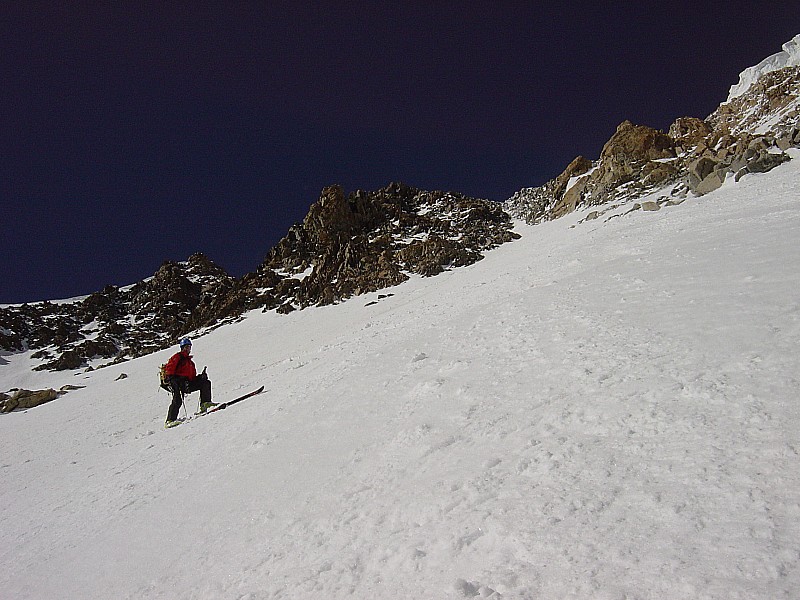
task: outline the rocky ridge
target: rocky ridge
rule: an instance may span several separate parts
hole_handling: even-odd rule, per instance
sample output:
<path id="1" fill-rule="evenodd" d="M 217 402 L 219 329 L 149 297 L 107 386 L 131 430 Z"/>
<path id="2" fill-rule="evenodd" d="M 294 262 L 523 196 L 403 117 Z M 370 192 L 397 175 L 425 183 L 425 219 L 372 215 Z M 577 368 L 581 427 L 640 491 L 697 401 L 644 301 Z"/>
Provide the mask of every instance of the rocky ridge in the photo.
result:
<path id="1" fill-rule="evenodd" d="M 318 202 L 312 206 L 303 222 L 292 227 L 287 235 L 273 248 L 257 271 L 242 281 L 244 291 L 259 304 L 285 312 L 314 305 L 331 304 L 349 297 L 380 290 L 403 282 L 412 275 L 433 276 L 451 268 L 469 265 L 481 259 L 484 252 L 520 236 L 512 232 L 511 220 L 498 203 L 469 197 L 453 192 L 428 192 L 398 183 L 374 192 L 357 191 L 346 197 L 341 187 L 333 186 L 324 189 Z"/>
<path id="2" fill-rule="evenodd" d="M 41 362 L 35 369 L 76 370 L 93 363 L 105 366 L 163 349 L 185 334 L 221 325 L 252 309 L 273 310 L 284 313 L 314 305 L 325 305 L 399 284 L 413 275 L 432 276 L 452 268 L 468 265 L 480 260 L 484 252 L 519 236 L 512 232 L 512 221 L 500 204 L 451 192 L 427 192 L 397 182 L 375 192 L 358 191 L 346 196 L 341 186 L 326 187 L 303 221 L 293 226 L 254 272 L 236 280 L 202 254 L 192 255 L 185 263 L 165 262 L 152 277 L 123 289 L 112 285 L 83 299 L 0 307 L 0 349 L 13 352 L 34 351 L 32 357 Z"/>
<path id="3" fill-rule="evenodd" d="M 165 262 L 152 277 L 125 288 L 109 286 L 84 298 L 71 301 L 34 303 L 0 308 L 0 349 L 15 352 L 35 350 L 31 357 L 41 362 L 36 369 L 62 370 L 79 369 L 94 359 L 104 359 L 113 363 L 149 353 L 162 348 L 188 329 L 194 321 L 198 306 L 202 306 L 234 280 L 202 254 L 194 254 L 185 263 Z"/>
<path id="4" fill-rule="evenodd" d="M 414 275 L 429 276 L 482 259 L 482 253 L 519 236 L 512 231 L 511 216 L 533 223 L 557 218 L 580 208 L 597 206 L 587 219 L 649 195 L 650 199 L 633 205 L 634 209 L 657 210 L 664 204 L 678 204 L 691 194 L 702 195 L 749 174 L 767 171 L 790 159 L 785 151 L 800 144 L 800 35 L 795 38 L 786 53 L 743 72 L 736 93 L 705 119 L 686 117 L 677 119 L 666 132 L 624 121 L 604 146 L 597 161 L 578 156 L 557 177 L 541 186 L 522 190 L 502 205 L 449 192 L 428 192 L 397 183 L 373 192 L 358 191 L 347 195 L 338 185 L 325 188 L 302 222 L 292 226 L 255 271 L 236 280 L 200 253 L 181 263 L 165 262 L 152 277 L 124 289 L 112 285 L 81 300 L 0 307 L 0 350 L 15 352 L 31 351 L 39 369 L 75 370 L 91 364 L 113 364 L 167 347 L 182 335 L 221 325 L 252 309 L 273 310 L 284 313 L 314 305 L 323 305 L 393 286 Z M 752 82 L 744 90 L 742 81 Z"/>
<path id="5" fill-rule="evenodd" d="M 638 204 L 639 208 L 655 210 L 666 204 L 679 204 L 690 194 L 700 196 L 719 188 L 729 177 L 737 181 L 747 174 L 766 172 L 791 159 L 786 152 L 790 147 L 800 147 L 800 66 L 791 65 L 763 73 L 747 90 L 725 103 L 705 119 L 683 117 L 676 120 L 666 133 L 646 126 L 624 121 L 604 146 L 595 162 L 579 156 L 557 177 L 541 186 L 520 190 L 504 204 L 509 213 L 532 224 L 557 218 L 580 208 L 596 206 L 601 208 L 588 214 L 594 218 L 606 211 L 638 198 L 655 195 L 657 200 Z"/>

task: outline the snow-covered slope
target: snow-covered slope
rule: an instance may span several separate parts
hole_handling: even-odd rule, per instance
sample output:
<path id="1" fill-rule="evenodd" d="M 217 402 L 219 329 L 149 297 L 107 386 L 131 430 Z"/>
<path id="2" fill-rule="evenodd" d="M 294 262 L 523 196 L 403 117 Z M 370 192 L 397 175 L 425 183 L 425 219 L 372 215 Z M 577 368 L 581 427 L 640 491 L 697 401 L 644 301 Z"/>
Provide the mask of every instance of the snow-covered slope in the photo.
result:
<path id="1" fill-rule="evenodd" d="M 491 252 L 479 263 L 431 279 L 413 278 L 370 306 L 373 295 L 282 316 L 255 312 L 196 341 L 198 366 L 208 365 L 218 400 L 265 383 L 267 393 L 169 431 L 162 429 L 169 399 L 156 386 L 156 368 L 167 352 L 79 376 L 27 372 L 31 385 L 85 384 L 56 402 L 0 417 L 0 594 L 3 598 L 336 599 L 500 597 L 507 598 L 791 598 L 800 594 L 800 352 L 800 161 L 794 161 L 677 206 L 576 225 L 580 212 L 535 227 L 517 226 L 524 238 Z M 0 358 L 0 388 L 25 367 L 16 355 Z"/>
<path id="2" fill-rule="evenodd" d="M 754 83 L 762 76 L 768 73 L 791 66 L 800 66 L 800 33 L 791 40 L 782 45 L 782 51 L 768 57 L 756 65 L 749 67 L 740 73 L 739 82 L 730 88 L 728 97 L 726 102 L 730 102 L 737 97 L 745 93 L 750 87 Z"/>

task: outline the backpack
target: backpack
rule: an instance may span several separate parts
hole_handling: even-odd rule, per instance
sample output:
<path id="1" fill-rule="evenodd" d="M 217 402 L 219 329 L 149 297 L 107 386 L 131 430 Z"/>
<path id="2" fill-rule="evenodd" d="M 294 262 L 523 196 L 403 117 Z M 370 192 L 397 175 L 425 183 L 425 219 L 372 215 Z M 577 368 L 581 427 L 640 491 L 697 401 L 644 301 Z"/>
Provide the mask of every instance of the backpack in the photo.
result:
<path id="1" fill-rule="evenodd" d="M 165 372 L 166 364 L 161 364 L 159 368 L 159 384 L 161 388 L 169 392 L 172 391 L 168 380 Z"/>
<path id="2" fill-rule="evenodd" d="M 166 368 L 166 363 L 160 365 L 159 370 L 159 384 L 161 388 L 171 393 L 173 391 L 168 377 L 165 372 Z M 179 367 L 185 360 L 182 354 L 178 362 Z"/>

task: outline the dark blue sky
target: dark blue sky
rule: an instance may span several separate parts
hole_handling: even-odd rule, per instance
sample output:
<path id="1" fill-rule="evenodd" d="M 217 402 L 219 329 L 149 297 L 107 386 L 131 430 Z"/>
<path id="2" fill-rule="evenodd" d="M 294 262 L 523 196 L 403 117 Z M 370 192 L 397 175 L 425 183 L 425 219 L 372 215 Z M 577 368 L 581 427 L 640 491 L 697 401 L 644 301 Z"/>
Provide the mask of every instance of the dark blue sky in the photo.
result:
<path id="1" fill-rule="evenodd" d="M 151 275 L 164 260 L 181 260 L 199 250 L 237 277 L 256 268 L 268 251 L 304 215 L 326 184 L 372 190 L 397 180 L 426 189 L 445 189 L 497 200 L 554 177 L 579 153 L 594 159 L 622 119 L 665 129 L 677 116 L 708 116 L 725 97 L 741 70 L 765 58 L 800 31 L 799 1 L 701 3 L 693 2 L 575 2 L 542 9 L 540 2 L 435 1 L 431 2 L 293 2 L 5 2 L 0 10 L 0 193 L 3 252 L 0 261 L 0 302 L 24 302 L 87 294 L 108 284 L 125 285 Z"/>

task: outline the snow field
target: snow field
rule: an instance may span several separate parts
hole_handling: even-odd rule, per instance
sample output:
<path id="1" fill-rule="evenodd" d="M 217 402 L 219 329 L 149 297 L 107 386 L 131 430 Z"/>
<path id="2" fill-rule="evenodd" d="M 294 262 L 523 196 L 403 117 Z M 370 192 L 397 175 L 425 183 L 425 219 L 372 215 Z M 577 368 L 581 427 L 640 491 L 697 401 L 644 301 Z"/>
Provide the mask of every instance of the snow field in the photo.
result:
<path id="1" fill-rule="evenodd" d="M 524 238 L 493 251 L 481 262 L 431 279 L 413 279 L 370 307 L 371 296 L 282 316 L 258 313 L 194 341 L 197 367 L 208 365 L 216 400 L 224 400 L 264 384 L 266 393 L 168 432 L 162 429 L 169 398 L 157 390 L 156 371 L 168 352 L 76 377 L 47 373 L 33 375 L 37 382 L 84 383 L 88 386 L 40 408 L 0 418 L 0 556 L 9 567 L 0 576 L 0 598 L 223 598 L 244 599 L 419 598 L 791 598 L 800 593 L 799 356 L 800 324 L 800 170 L 797 159 L 767 174 L 751 176 L 680 206 L 576 225 L 581 214 L 534 227 L 518 226 Z M 0 371 L 0 388 L 10 387 L 24 357 L 8 356 Z"/>

